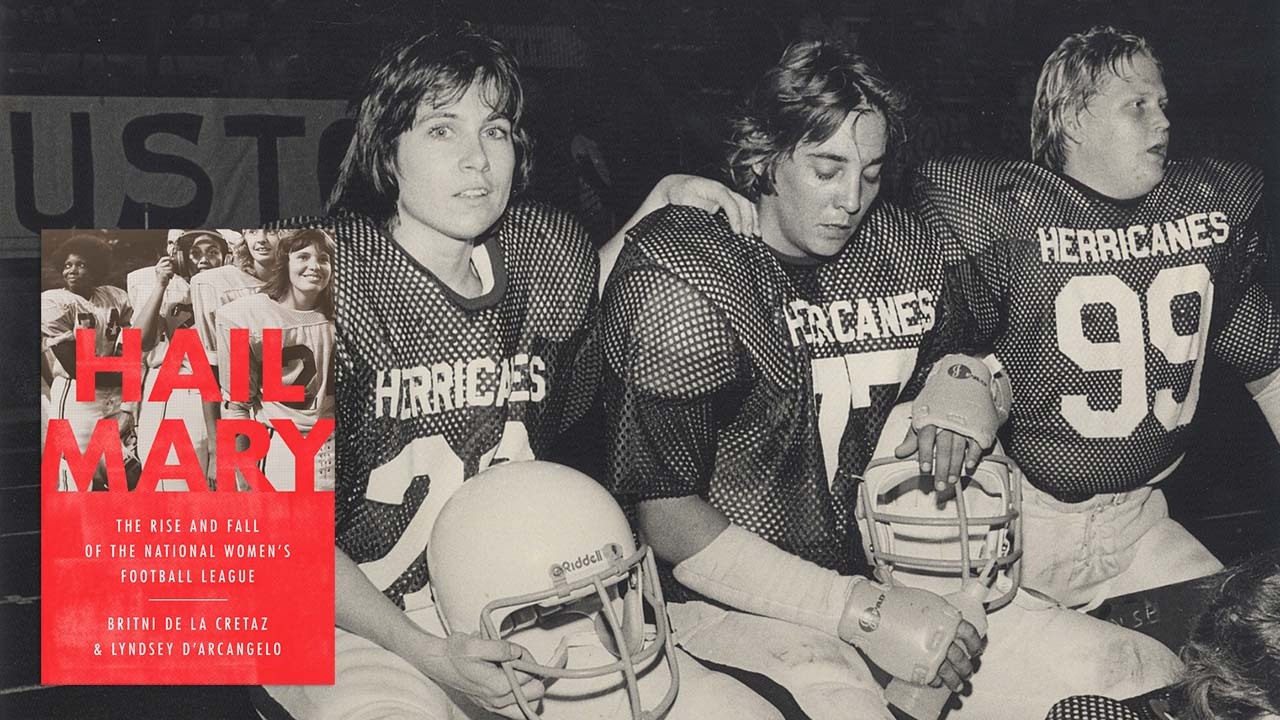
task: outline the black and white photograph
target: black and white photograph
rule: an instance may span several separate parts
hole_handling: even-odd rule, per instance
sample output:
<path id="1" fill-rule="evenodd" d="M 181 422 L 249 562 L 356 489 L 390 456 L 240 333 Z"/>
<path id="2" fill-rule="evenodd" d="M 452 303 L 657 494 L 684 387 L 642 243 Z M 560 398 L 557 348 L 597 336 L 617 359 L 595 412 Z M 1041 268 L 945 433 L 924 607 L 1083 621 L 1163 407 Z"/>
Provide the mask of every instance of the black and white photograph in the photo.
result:
<path id="1" fill-rule="evenodd" d="M 767 0 L 102 2 L 0 1 L 0 349 L 0 634 L 0 716 L 8 718 L 329 718 L 1062 720 L 1280 718 L 1280 297 L 1274 177 L 1280 166 L 1280 6 L 1261 0 Z M 283 358 L 307 379 L 307 404 L 262 402 L 245 417 L 334 417 L 333 437 L 316 456 L 334 496 L 334 656 L 289 661 L 334 663 L 333 685 L 217 685 L 143 674 L 123 686 L 41 684 L 41 533 L 41 434 L 73 361 L 36 308 L 90 280 L 106 329 L 181 321 L 181 300 L 142 288 L 187 286 L 193 306 L 215 258 L 245 277 L 208 314 L 206 352 L 231 364 L 216 344 L 242 304 L 249 318 L 319 317 L 314 353 Z M 247 409 L 180 397 L 206 481 L 216 487 L 214 413 Z M 107 396 L 93 410 L 125 421 L 135 465 L 156 429 Z M 289 260 L 276 278 L 256 256 L 288 241 Z"/>

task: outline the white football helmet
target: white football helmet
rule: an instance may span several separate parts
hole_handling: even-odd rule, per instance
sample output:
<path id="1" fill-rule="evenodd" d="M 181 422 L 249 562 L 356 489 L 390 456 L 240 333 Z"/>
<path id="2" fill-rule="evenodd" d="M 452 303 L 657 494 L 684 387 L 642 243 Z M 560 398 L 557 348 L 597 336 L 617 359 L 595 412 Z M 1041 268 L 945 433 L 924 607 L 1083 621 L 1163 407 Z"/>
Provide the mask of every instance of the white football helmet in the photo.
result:
<path id="1" fill-rule="evenodd" d="M 503 638 L 524 646 L 534 656 L 502 664 L 522 712 L 532 720 L 539 717 L 516 680 L 515 669 L 544 679 L 608 677 L 608 688 L 625 688 L 633 719 L 659 717 L 673 704 L 678 690 L 678 673 L 669 622 L 652 553 L 648 546 L 636 544 L 628 520 L 609 492 L 590 477 L 564 466 L 540 461 L 502 463 L 471 478 L 446 502 L 434 524 L 427 549 L 430 582 L 438 613 L 446 632 L 475 632 L 486 639 Z M 568 627 L 594 627 L 594 637 L 616 660 L 598 667 L 568 667 Z M 664 658 L 670 675 L 667 694 L 651 708 L 642 708 L 637 675 L 651 671 Z M 644 602 L 650 606 L 655 629 L 649 633 L 645 624 Z M 567 622 L 585 618 L 592 622 Z"/>
<path id="2" fill-rule="evenodd" d="M 881 581 L 919 587 L 946 596 L 978 581 L 989 587 L 984 603 L 990 612 L 1011 601 L 1020 583 L 1021 538 L 1021 473 L 1012 459 L 995 454 L 985 457 L 972 474 L 961 478 L 959 493 L 952 489 L 939 495 L 933 488 L 933 476 L 920 474 L 917 458 L 872 460 L 861 479 L 855 514 L 859 521 L 865 555 Z"/>

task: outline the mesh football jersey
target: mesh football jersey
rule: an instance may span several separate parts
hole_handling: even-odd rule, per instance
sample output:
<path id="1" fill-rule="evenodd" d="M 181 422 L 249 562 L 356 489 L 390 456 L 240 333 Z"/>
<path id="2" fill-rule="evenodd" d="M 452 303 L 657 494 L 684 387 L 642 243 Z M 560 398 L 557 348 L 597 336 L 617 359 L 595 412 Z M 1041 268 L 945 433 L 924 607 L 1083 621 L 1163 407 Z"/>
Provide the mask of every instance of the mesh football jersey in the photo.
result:
<path id="1" fill-rule="evenodd" d="M 959 319 L 945 295 L 942 258 L 919 221 L 897 207 L 883 203 L 867 215 L 845 249 L 834 260 L 808 267 L 786 266 L 760 240 L 732 234 L 724 219 L 693 208 L 673 206 L 655 211 L 634 228 L 605 289 L 594 345 L 602 352 L 608 435 L 608 483 L 631 512 L 638 500 L 698 495 L 726 514 L 730 520 L 794 554 L 848 575 L 863 570 L 854 510 L 856 480 L 871 457 L 884 422 L 893 406 L 916 393 L 930 365 L 956 342 Z M 676 585 L 664 566 L 664 580 L 674 601 L 696 596 Z"/>
<path id="2" fill-rule="evenodd" d="M 211 364 L 217 365 L 217 338 L 215 313 L 222 306 L 240 297 L 260 290 L 265 283 L 232 263 L 198 273 L 190 279 L 190 289 L 194 324 L 199 334 Z"/>
<path id="3" fill-rule="evenodd" d="M 194 319 L 190 285 L 187 280 L 175 274 L 166 286 L 159 310 L 160 323 L 152 350 L 146 353 L 144 359 L 147 367 L 158 368 L 162 364 L 169 341 L 176 329 L 194 327 Z M 130 302 L 133 308 L 142 309 L 158 285 L 154 267 L 146 266 L 130 272 L 127 276 L 126 282 Z M 190 372 L 189 363 L 184 361 L 183 372 Z"/>
<path id="4" fill-rule="evenodd" d="M 286 224 L 334 227 L 338 249 L 336 264 L 337 485 L 336 499 L 337 542 L 379 589 L 400 606 L 410 610 L 430 602 L 425 548 L 438 510 L 462 482 L 496 461 L 555 458 L 556 442 L 576 417 L 567 410 L 570 371 L 595 301 L 597 258 L 581 225 L 567 213 L 538 204 L 516 203 L 508 209 L 497 230 L 474 253 L 473 262 L 488 291 L 476 298 L 465 298 L 452 291 L 371 223 L 352 215 Z"/>
<path id="5" fill-rule="evenodd" d="M 1261 174 L 1248 166 L 1207 160 L 1171 162 L 1161 183 L 1147 195 L 1129 202 L 1107 199 L 1058 174 L 1027 162 L 953 159 L 924 163 L 912 192 L 924 218 L 955 255 L 970 257 L 974 271 L 965 284 L 965 298 L 1010 376 L 1013 387 L 1012 413 L 1002 435 L 1006 449 L 1036 486 L 1063 500 L 1079 501 L 1100 492 L 1123 492 L 1151 480 L 1181 457 L 1197 403 L 1206 351 L 1212 351 L 1248 381 L 1280 368 L 1280 316 L 1257 281 L 1265 246 Z"/>
<path id="6" fill-rule="evenodd" d="M 132 309 L 126 292 L 114 286 L 103 285 L 97 287 L 87 299 L 64 288 L 46 290 L 41 295 L 41 325 L 44 351 L 65 342 L 74 342 L 76 330 L 80 328 L 95 328 L 95 354 L 100 357 L 118 354 L 116 348 L 121 328 L 129 325 L 132 318 Z M 62 365 L 53 354 L 49 353 L 53 375 L 75 379 Z"/>
<path id="7" fill-rule="evenodd" d="M 1124 700 L 1118 700 L 1098 695 L 1073 695 L 1054 704 L 1045 720 L 1175 720 L 1190 717 L 1186 701 L 1175 686 L 1156 690 L 1141 696 Z"/>
<path id="8" fill-rule="evenodd" d="M 309 432 L 319 417 L 333 417 L 335 403 L 333 377 L 334 323 L 318 311 L 302 311 L 284 307 L 263 293 L 252 293 L 226 304 L 215 312 L 218 337 L 218 367 L 230 368 L 230 334 L 232 327 L 249 329 L 249 386 L 251 403 L 256 409 L 255 418 L 264 423 L 272 419 L 291 419 L 300 431 Z M 281 329 L 282 386 L 303 386 L 305 397 L 298 401 L 264 401 L 262 397 L 262 375 L 264 371 L 263 334 L 264 329 Z M 230 400 L 229 383 L 223 377 L 223 400 Z"/>

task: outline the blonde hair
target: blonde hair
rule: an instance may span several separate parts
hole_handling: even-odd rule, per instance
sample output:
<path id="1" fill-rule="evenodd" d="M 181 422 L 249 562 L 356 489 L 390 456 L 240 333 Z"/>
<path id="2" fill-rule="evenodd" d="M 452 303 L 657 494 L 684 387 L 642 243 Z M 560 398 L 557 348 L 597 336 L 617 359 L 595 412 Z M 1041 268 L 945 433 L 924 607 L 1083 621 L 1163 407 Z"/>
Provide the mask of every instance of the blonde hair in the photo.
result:
<path id="1" fill-rule="evenodd" d="M 1124 65 L 1140 55 L 1147 55 L 1163 73 L 1163 68 L 1149 43 L 1141 36 L 1121 31 L 1109 26 L 1097 26 L 1084 33 L 1075 33 L 1065 38 L 1043 64 L 1037 84 L 1031 115 L 1031 151 L 1033 161 L 1055 170 L 1062 170 L 1066 160 L 1067 121 L 1079 116 L 1099 89 L 1104 73 L 1121 74 Z"/>

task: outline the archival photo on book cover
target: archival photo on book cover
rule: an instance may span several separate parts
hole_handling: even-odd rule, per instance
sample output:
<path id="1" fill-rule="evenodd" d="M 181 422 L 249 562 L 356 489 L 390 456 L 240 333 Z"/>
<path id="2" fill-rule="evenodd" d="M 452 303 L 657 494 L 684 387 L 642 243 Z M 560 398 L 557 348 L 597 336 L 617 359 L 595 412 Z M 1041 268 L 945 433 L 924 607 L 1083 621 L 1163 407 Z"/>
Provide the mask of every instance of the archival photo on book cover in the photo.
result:
<path id="1" fill-rule="evenodd" d="M 47 230 L 41 233 L 41 514 L 41 682 L 47 684 L 308 684 L 333 682 L 334 564 L 333 237 L 327 230 L 153 229 L 149 230 Z"/>

